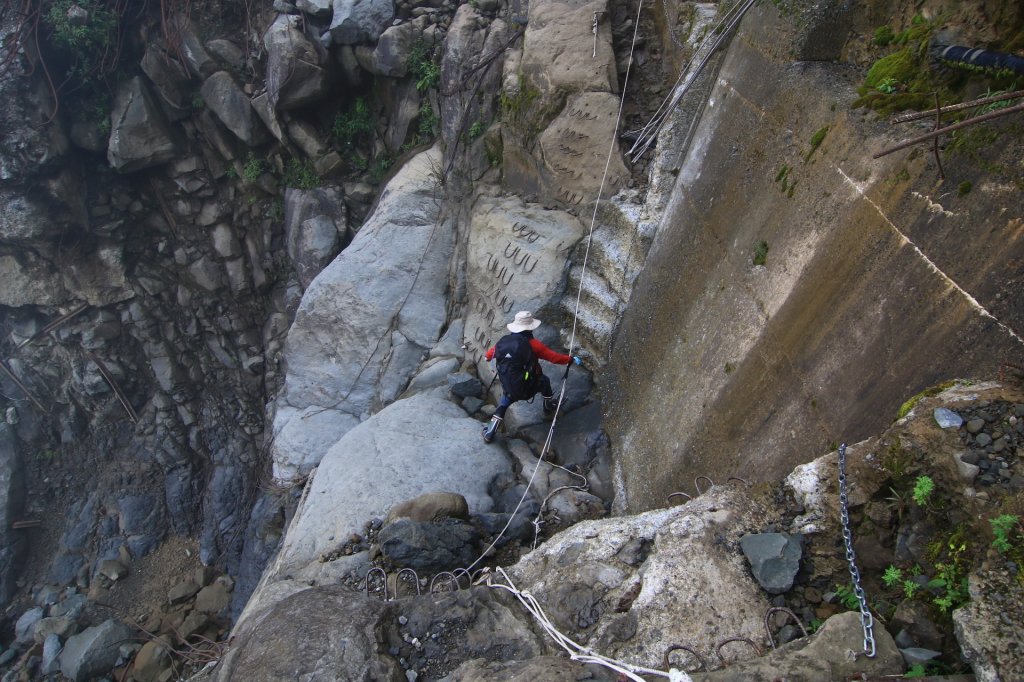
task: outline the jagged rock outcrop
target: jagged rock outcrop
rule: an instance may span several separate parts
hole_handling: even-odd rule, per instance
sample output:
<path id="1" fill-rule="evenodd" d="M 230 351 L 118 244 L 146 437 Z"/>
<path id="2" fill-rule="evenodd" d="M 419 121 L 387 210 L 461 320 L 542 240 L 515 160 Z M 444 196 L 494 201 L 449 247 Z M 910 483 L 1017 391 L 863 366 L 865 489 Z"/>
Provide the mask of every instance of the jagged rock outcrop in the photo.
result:
<path id="1" fill-rule="evenodd" d="M 286 189 L 284 200 L 284 226 L 289 254 L 303 288 L 308 288 L 312 281 L 350 241 L 352 236 L 348 224 L 342 190 L 329 187 L 310 190 Z"/>
<path id="2" fill-rule="evenodd" d="M 391 0 L 334 0 L 330 34 L 334 42 L 341 45 L 352 45 L 375 42 L 392 21 L 394 17 L 394 8 Z"/>

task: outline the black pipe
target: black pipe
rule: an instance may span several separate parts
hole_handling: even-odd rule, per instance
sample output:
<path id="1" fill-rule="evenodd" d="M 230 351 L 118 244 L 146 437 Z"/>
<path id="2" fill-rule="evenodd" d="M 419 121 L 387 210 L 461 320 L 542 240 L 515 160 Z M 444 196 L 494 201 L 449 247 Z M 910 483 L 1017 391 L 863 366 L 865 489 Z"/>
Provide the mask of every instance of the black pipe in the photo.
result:
<path id="1" fill-rule="evenodd" d="M 1024 57 L 1016 55 L 991 51 L 982 49 L 953 45 L 949 46 L 939 45 L 934 45 L 932 49 L 934 56 L 944 61 L 959 62 L 985 68 L 989 68 L 997 71 L 1007 69 L 1024 75 Z"/>

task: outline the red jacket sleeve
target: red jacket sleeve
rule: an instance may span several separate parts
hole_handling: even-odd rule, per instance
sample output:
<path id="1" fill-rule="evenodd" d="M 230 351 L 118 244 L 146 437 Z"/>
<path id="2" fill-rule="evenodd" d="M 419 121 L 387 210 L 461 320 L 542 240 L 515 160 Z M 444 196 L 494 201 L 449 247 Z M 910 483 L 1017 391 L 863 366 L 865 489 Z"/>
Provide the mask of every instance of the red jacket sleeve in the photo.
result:
<path id="1" fill-rule="evenodd" d="M 494 346 L 493 346 L 486 351 L 486 359 L 488 362 L 492 360 L 494 356 L 495 348 Z"/>
<path id="2" fill-rule="evenodd" d="M 535 355 L 539 358 L 555 364 L 565 365 L 571 362 L 571 356 L 563 354 L 553 351 L 536 338 L 532 338 L 530 342 L 531 347 Z"/>

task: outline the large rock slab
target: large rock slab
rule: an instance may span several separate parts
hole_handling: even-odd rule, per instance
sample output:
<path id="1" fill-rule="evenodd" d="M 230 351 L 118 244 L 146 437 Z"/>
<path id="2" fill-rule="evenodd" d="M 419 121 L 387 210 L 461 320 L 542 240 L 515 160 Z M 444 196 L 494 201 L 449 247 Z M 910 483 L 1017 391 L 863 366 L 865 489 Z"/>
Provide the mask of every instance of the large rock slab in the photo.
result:
<path id="1" fill-rule="evenodd" d="M 350 245 L 308 285 L 288 336 L 285 353 L 288 372 L 285 385 L 275 405 L 274 432 L 279 432 L 308 407 L 328 408 L 321 419 L 344 413 L 363 419 L 396 399 L 438 338 L 445 323 L 449 261 L 454 247 L 451 227 L 438 221 L 440 203 L 435 196 L 440 152 L 435 149 L 417 155 L 402 168 L 383 190 L 375 212 L 364 224 Z M 274 476 L 282 481 L 306 474 L 323 453 L 304 452 L 274 447 Z"/>
<path id="2" fill-rule="evenodd" d="M 341 545 L 354 533 L 361 532 L 365 523 L 374 518 L 383 518 L 392 506 L 428 492 L 454 492 L 466 497 L 470 514 L 490 511 L 492 502 L 486 490 L 494 476 L 511 471 L 508 459 L 480 442 L 480 423 L 466 416 L 461 408 L 444 397 L 448 389 L 442 388 L 396 402 L 350 431 L 328 451 L 307 488 L 307 493 L 282 544 L 272 575 L 290 574 L 297 579 L 313 577 L 330 567 L 317 561 L 319 557 Z"/>
<path id="3" fill-rule="evenodd" d="M 109 164 L 120 172 L 127 173 L 162 164 L 175 158 L 178 153 L 178 147 L 159 107 L 142 78 L 137 75 L 121 85 L 114 99 L 111 117 L 111 132 L 107 152 Z"/>

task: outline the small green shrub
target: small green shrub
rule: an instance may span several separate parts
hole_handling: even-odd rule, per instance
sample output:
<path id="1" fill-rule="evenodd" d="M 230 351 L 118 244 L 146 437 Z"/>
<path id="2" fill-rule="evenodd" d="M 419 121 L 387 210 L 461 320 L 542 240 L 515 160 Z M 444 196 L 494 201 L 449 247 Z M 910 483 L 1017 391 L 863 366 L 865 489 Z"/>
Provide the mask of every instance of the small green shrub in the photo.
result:
<path id="1" fill-rule="evenodd" d="M 851 584 L 850 586 L 835 586 L 835 592 L 836 596 L 842 605 L 849 610 L 858 610 L 860 607 L 860 602 L 858 597 Z"/>
<path id="2" fill-rule="evenodd" d="M 755 247 L 752 259 L 753 265 L 757 266 L 766 264 L 767 255 L 770 247 L 766 241 L 760 241 Z"/>
<path id="3" fill-rule="evenodd" d="M 407 68 L 416 82 L 416 89 L 421 93 L 437 87 L 440 81 L 440 66 L 433 60 L 431 47 L 421 40 L 413 45 L 407 60 Z"/>
<path id="4" fill-rule="evenodd" d="M 338 114 L 332 126 L 332 133 L 342 146 L 347 147 L 352 145 L 358 141 L 360 137 L 370 134 L 374 131 L 370 108 L 365 98 L 359 97 L 343 112 Z"/>
<path id="5" fill-rule="evenodd" d="M 298 189 L 313 189 L 321 185 L 321 180 L 310 162 L 304 162 L 293 158 L 289 162 L 285 169 L 282 181 L 285 186 Z"/>
<path id="6" fill-rule="evenodd" d="M 248 183 L 255 183 L 263 173 L 268 170 L 268 164 L 263 160 L 250 155 L 249 156 L 243 168 L 242 176 Z"/>
<path id="7" fill-rule="evenodd" d="M 926 506 L 928 503 L 934 490 L 934 482 L 929 476 L 923 475 L 917 477 L 913 488 L 912 497 L 915 502 L 918 506 Z"/>
<path id="8" fill-rule="evenodd" d="M 904 675 L 904 678 L 914 678 L 925 677 L 927 673 L 924 664 L 919 663 L 915 663 L 910 667 Z"/>
<path id="9" fill-rule="evenodd" d="M 971 191 L 973 186 L 971 181 L 962 181 L 958 186 L 957 190 L 958 196 L 964 196 Z"/>
<path id="10" fill-rule="evenodd" d="M 484 124 L 480 121 L 476 121 L 469 129 L 468 132 L 469 138 L 472 140 L 477 138 L 481 136 L 485 130 Z"/>
<path id="11" fill-rule="evenodd" d="M 440 123 L 440 120 L 429 101 L 425 97 L 420 105 L 419 114 L 419 122 L 417 140 L 417 144 L 423 144 L 433 139 L 436 134 L 436 130 Z"/>
<path id="12" fill-rule="evenodd" d="M 829 130 L 830 126 L 824 126 L 815 132 L 810 141 L 810 149 L 805 157 L 805 163 L 818 148 L 824 140 Z"/>
<path id="13" fill-rule="evenodd" d="M 50 27 L 53 44 L 70 56 L 71 64 L 67 73 L 81 83 L 86 83 L 102 77 L 113 71 L 115 67 L 116 47 L 119 18 L 117 13 L 97 0 L 54 0 L 45 13 L 43 20 Z M 87 18 L 84 23 L 78 23 L 69 18 L 69 12 L 73 7 L 85 10 Z"/>
<path id="14" fill-rule="evenodd" d="M 994 536 L 992 547 L 1004 554 L 1010 551 L 1014 545 L 1011 534 L 1017 527 L 1019 520 L 1019 516 L 1011 514 L 1003 514 L 989 520 Z"/>
<path id="15" fill-rule="evenodd" d="M 886 586 L 891 588 L 902 582 L 903 579 L 902 570 L 890 564 L 882 576 L 882 580 Z"/>
<path id="16" fill-rule="evenodd" d="M 724 371 L 727 375 L 732 373 L 733 372 L 735 368 L 732 364 L 727 362 L 724 366 Z"/>
<path id="17" fill-rule="evenodd" d="M 370 166 L 370 172 L 372 177 L 375 182 L 379 183 L 384 177 L 393 164 L 393 159 L 388 156 L 383 156 Z"/>
<path id="18" fill-rule="evenodd" d="M 877 28 L 874 32 L 872 43 L 877 46 L 883 47 L 893 42 L 895 35 L 891 27 L 887 25 Z"/>

